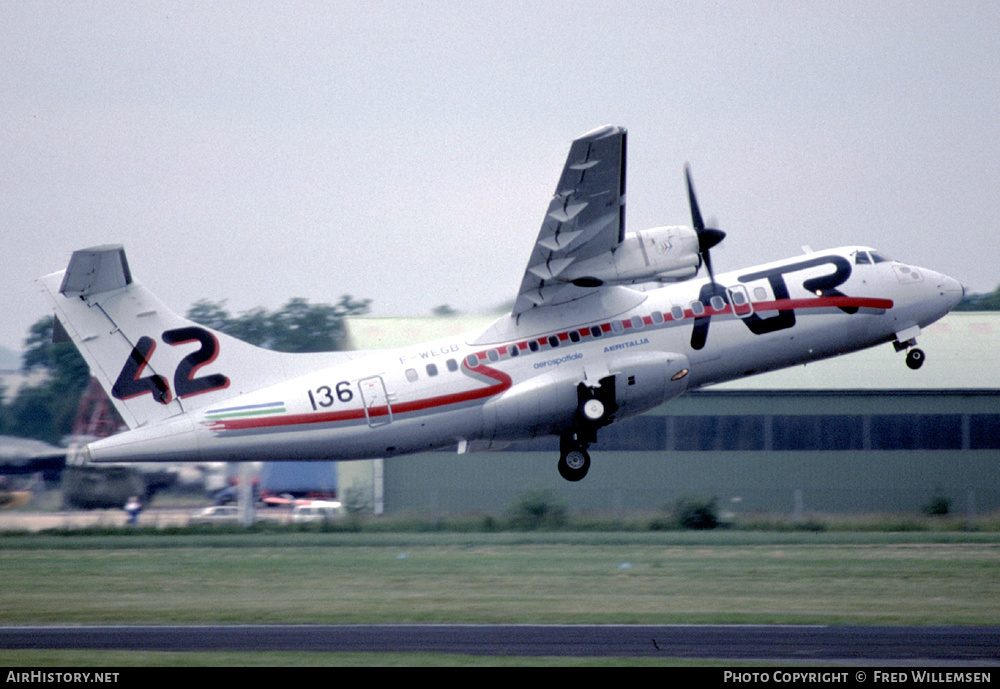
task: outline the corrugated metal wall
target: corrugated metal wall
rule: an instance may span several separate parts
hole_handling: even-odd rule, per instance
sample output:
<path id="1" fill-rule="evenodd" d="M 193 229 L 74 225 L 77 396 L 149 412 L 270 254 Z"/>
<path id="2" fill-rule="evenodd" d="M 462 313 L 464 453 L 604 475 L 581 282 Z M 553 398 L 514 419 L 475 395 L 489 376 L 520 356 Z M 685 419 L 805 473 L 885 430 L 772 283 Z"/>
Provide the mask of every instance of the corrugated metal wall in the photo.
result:
<path id="1" fill-rule="evenodd" d="M 591 450 L 593 463 L 589 475 L 576 485 L 562 480 L 557 473 L 558 443 L 552 438 L 518 445 L 506 451 L 464 455 L 442 452 L 385 461 L 385 512 L 503 512 L 523 490 L 552 488 L 574 510 L 619 513 L 656 510 L 684 495 L 717 496 L 720 509 L 737 513 L 882 512 L 916 513 L 935 496 L 948 497 L 954 514 L 981 513 L 1000 509 L 1000 437 L 991 440 L 991 429 L 1000 427 L 1000 406 L 994 393 L 936 392 L 823 393 L 697 393 L 683 397 L 643 417 L 604 430 Z M 824 446 L 823 440 L 807 436 L 817 428 L 833 429 L 838 424 L 861 424 L 846 434 L 845 449 L 784 449 Z M 796 428 L 805 438 L 790 439 L 786 427 Z M 706 434 L 704 441 L 692 440 L 691 427 Z"/>

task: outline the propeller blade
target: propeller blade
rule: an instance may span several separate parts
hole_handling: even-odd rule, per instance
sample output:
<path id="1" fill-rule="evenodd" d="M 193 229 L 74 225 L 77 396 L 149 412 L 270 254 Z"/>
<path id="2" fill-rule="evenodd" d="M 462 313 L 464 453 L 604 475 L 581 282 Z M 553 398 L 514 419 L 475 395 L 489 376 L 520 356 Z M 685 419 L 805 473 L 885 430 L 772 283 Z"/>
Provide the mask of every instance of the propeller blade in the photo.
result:
<path id="1" fill-rule="evenodd" d="M 727 236 L 724 232 L 715 228 L 706 228 L 699 208 L 690 173 L 690 166 L 685 164 L 685 176 L 692 218 L 692 224 L 698 238 L 700 255 L 709 275 L 711 283 L 715 285 L 714 273 L 711 262 L 710 249 L 719 244 Z"/>
<path id="2" fill-rule="evenodd" d="M 708 250 L 704 250 L 702 253 L 703 262 L 706 267 L 708 273 L 710 278 L 710 282 L 713 286 L 715 283 L 714 272 L 712 266 L 710 257 L 710 253 Z"/>
<path id="3" fill-rule="evenodd" d="M 704 224 L 697 201 L 692 182 L 690 172 L 690 167 L 686 163 L 685 168 L 685 174 L 692 218 L 692 223 L 694 228 L 699 235 L 704 228 Z"/>

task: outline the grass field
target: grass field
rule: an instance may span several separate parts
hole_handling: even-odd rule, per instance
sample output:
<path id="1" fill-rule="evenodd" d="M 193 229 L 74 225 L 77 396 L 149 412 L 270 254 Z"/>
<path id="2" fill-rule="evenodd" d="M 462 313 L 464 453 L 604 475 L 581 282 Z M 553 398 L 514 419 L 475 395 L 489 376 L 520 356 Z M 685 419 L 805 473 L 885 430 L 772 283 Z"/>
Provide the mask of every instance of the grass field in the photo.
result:
<path id="1" fill-rule="evenodd" d="M 1000 621 L 1000 534 L 992 533 L 573 533 L 502 533 L 350 534 L 320 533 L 235 533 L 167 535 L 7 535 L 0 540 L 0 621 L 4 624 L 88 623 L 355 623 L 460 622 L 503 623 L 793 623 L 873 625 L 984 625 Z M 3 651 L 0 662 L 35 664 L 20 652 Z M 49 653 L 41 656 L 75 665 L 72 657 Z"/>
<path id="2" fill-rule="evenodd" d="M 282 623 L 447 622 L 536 623 L 812 623 L 835 624 L 993 624 L 1000 618 L 1000 537 L 995 534 L 641 534 L 554 533 L 548 534 L 290 534 L 163 535 L 159 536 L 27 536 L 5 539 L 0 547 L 0 620 L 7 624 L 56 623 L 187 623 L 210 622 Z"/>

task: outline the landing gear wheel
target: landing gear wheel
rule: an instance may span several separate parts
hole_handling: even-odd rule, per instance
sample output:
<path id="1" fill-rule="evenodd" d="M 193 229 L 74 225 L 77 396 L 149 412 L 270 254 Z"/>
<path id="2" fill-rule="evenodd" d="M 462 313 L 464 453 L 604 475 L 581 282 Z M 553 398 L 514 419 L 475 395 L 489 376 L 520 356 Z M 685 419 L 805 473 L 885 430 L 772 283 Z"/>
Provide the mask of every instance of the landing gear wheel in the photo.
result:
<path id="1" fill-rule="evenodd" d="M 605 410 L 605 404 L 598 399 L 592 398 L 586 401 L 581 407 L 582 415 L 589 421 L 594 422 L 598 421 L 604 416 Z"/>
<path id="2" fill-rule="evenodd" d="M 583 448 L 572 448 L 562 454 L 558 464 L 558 469 L 560 474 L 565 480 L 574 482 L 583 479 L 586 475 L 590 466 L 590 458 L 588 453 Z"/>
<path id="3" fill-rule="evenodd" d="M 906 365 L 913 370 L 919 369 L 923 365 L 925 358 L 924 352 L 918 348 L 913 348 L 907 353 L 906 360 Z"/>

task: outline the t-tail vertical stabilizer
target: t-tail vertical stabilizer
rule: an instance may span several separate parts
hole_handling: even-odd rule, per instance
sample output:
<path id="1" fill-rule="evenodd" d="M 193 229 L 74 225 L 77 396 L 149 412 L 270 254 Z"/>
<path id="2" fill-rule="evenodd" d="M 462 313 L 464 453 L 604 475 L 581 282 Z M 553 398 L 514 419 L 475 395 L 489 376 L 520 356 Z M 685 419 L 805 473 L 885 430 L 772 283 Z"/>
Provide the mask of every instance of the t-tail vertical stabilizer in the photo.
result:
<path id="1" fill-rule="evenodd" d="M 197 324 L 174 313 L 132 277 L 124 250 L 120 245 L 104 245 L 74 252 L 66 270 L 38 279 L 54 305 L 58 323 L 56 333 L 62 332 L 71 339 L 129 427 L 133 429 L 266 386 L 350 358 L 345 354 L 287 354 L 267 351 Z"/>

